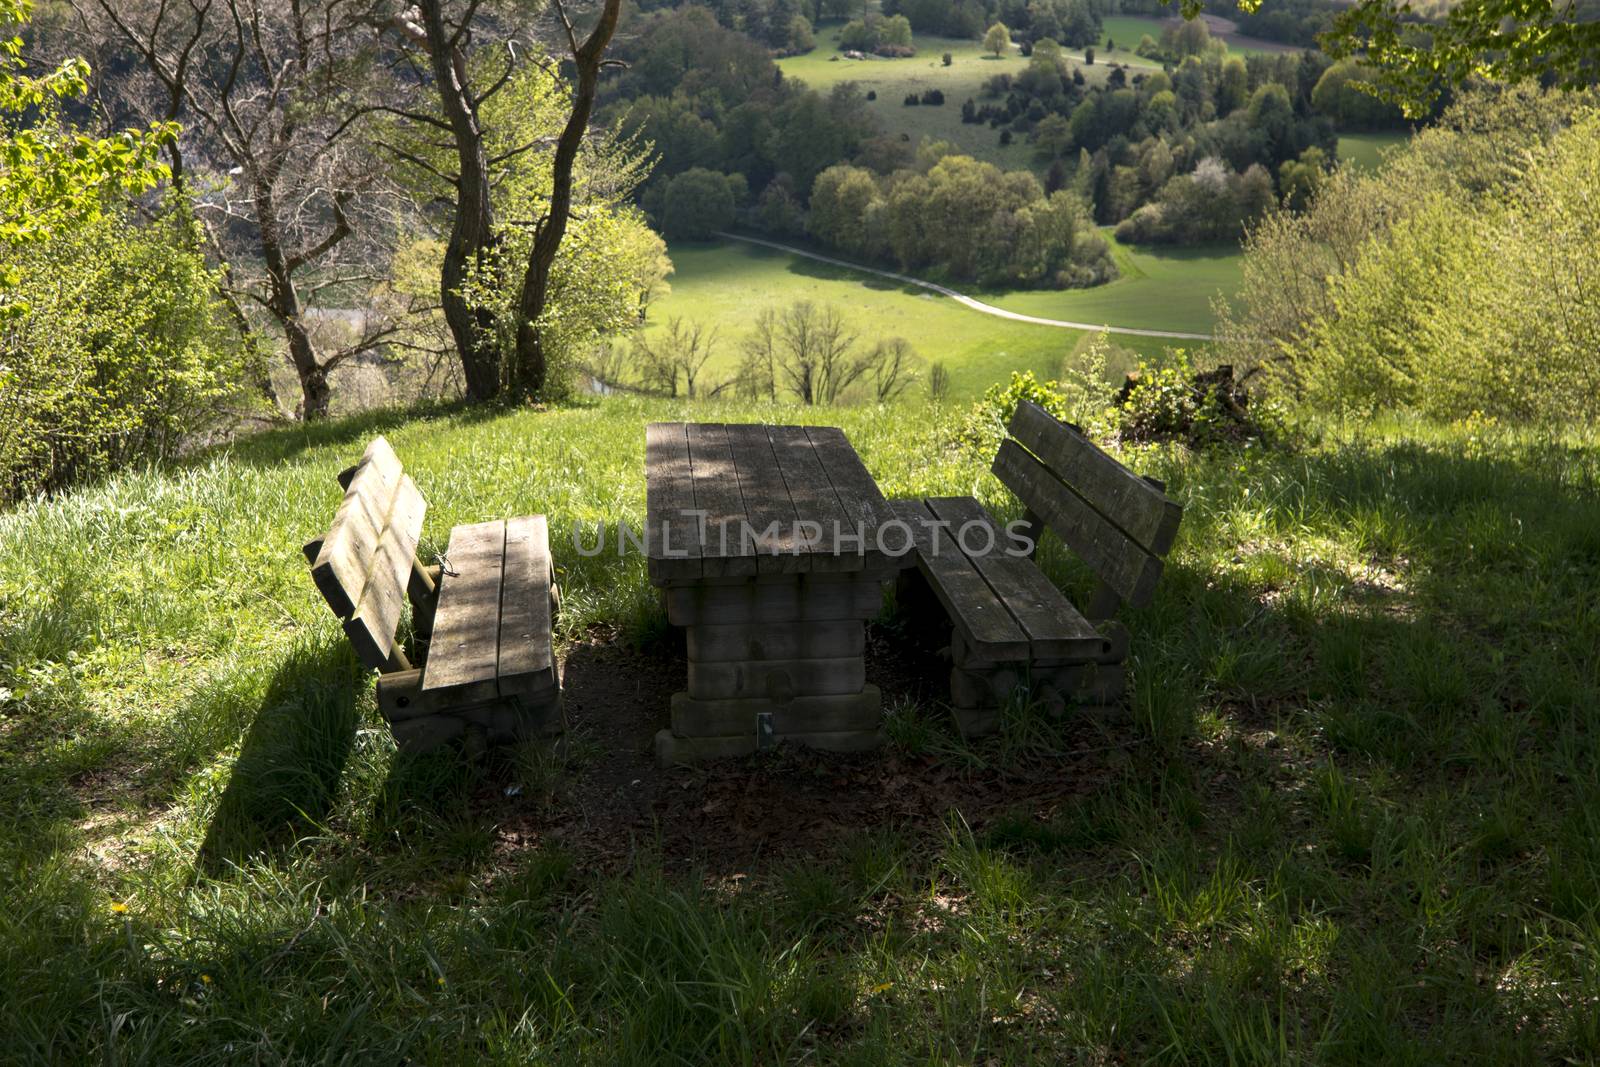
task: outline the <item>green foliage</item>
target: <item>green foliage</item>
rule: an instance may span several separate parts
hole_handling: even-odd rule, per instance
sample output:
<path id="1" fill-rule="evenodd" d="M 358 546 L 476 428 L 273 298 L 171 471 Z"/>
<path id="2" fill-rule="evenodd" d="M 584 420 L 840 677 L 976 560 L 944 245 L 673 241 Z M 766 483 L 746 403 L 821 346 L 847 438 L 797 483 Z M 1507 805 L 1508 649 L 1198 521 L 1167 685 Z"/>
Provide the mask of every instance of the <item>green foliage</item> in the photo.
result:
<path id="1" fill-rule="evenodd" d="M 1006 429 L 1019 404 L 1024 401 L 1032 402 L 1059 419 L 1067 420 L 1069 416 L 1068 398 L 1062 384 L 1055 380 L 1040 381 L 1032 371 L 1012 373 L 1008 381 L 991 385 L 966 413 L 959 432 L 960 440 L 978 453 L 991 455 L 1006 434 Z"/>
<path id="2" fill-rule="evenodd" d="M 1005 172 L 967 156 L 942 154 L 944 146 L 925 146 L 926 169 L 898 171 L 882 180 L 862 168 L 839 165 L 820 174 L 813 190 L 810 230 L 814 235 L 852 254 L 871 259 L 894 258 L 903 269 L 930 268 L 950 279 L 995 285 L 1063 288 L 1094 284 L 1116 274 L 1106 244 L 1094 230 L 1076 196 L 1065 189 L 1046 195 L 1038 180 L 1029 172 Z"/>
<path id="3" fill-rule="evenodd" d="M 734 220 L 735 200 L 728 176 L 703 168 L 693 168 L 673 177 L 667 185 L 663 200 L 661 219 L 662 230 L 670 239 L 706 240 L 730 226 Z"/>
<path id="4" fill-rule="evenodd" d="M 650 172 L 647 154 L 628 135 L 606 127 L 585 142 L 575 167 L 573 213 L 552 270 L 547 305 L 538 326 L 549 364 L 547 392 L 557 397 L 570 388 L 573 374 L 601 341 L 636 327 L 651 296 L 660 292 L 671 267 L 664 243 L 631 200 L 632 193 Z M 495 258 L 471 279 L 469 298 L 496 311 L 496 320 L 507 333 L 501 340 L 504 352 L 513 348 L 521 275 L 534 239 L 530 221 L 544 216 L 553 182 L 552 153 L 522 155 L 523 163 L 509 170 L 497 194 L 502 228 Z M 567 87 L 541 65 L 521 68 L 485 106 L 485 127 L 493 132 L 492 153 L 513 151 L 557 136 L 569 113 Z"/>
<path id="5" fill-rule="evenodd" d="M 242 367 L 234 337 L 225 329 L 216 297 L 217 276 L 205 265 L 194 223 L 181 211 L 172 211 L 153 224 L 139 226 L 116 212 L 62 223 L 13 250 L 21 281 L 11 290 L 13 312 L 0 328 L 0 502 L 51 490 L 139 461 L 174 456 L 188 434 L 211 428 L 218 420 L 218 405 L 237 394 L 254 369 Z"/>
<path id="6" fill-rule="evenodd" d="M 1285 388 L 1317 411 L 1366 416 L 1387 410 L 1410 410 L 1447 420 L 1481 416 L 1553 424 L 1600 415 L 1600 365 L 1594 356 L 1600 325 L 1592 295 L 1596 288 L 1594 248 L 1600 247 L 1600 221 L 1590 192 L 1600 180 L 1600 116 L 1589 97 L 1517 92 L 1468 96 L 1436 128 L 1422 134 L 1379 175 L 1340 178 L 1321 191 L 1303 220 L 1264 227 L 1251 244 L 1235 360 L 1263 367 Z"/>
<path id="7" fill-rule="evenodd" d="M 1400 0 L 1359 0 L 1340 13 L 1322 39 L 1325 48 L 1336 57 L 1360 55 L 1378 76 L 1360 87 L 1402 107 L 1412 118 L 1425 115 L 1444 89 L 1458 87 L 1477 75 L 1510 82 L 1550 83 L 1571 90 L 1589 87 L 1600 75 L 1600 21 L 1583 15 L 1570 0 L 1463 0 L 1449 5 L 1441 18 L 1420 25 L 1411 20 L 1411 5 Z"/>
<path id="8" fill-rule="evenodd" d="M 986 51 L 993 53 L 997 57 L 1009 51 L 1012 45 L 1010 31 L 1004 23 L 996 22 L 987 29 L 983 41 L 983 46 Z"/>
<path id="9" fill-rule="evenodd" d="M 145 130 L 127 130 L 106 138 L 87 137 L 67 124 L 61 116 L 61 101 L 84 94 L 90 69 L 81 58 L 70 58 L 52 71 L 36 76 L 28 74 L 19 30 L 31 16 L 31 0 L 0 0 L 0 317 L 27 312 L 14 288 L 21 283 L 18 246 L 49 239 L 58 229 L 92 223 L 113 198 L 146 191 L 167 175 L 157 153 L 177 135 L 175 123 L 155 124 Z"/>
<path id="10" fill-rule="evenodd" d="M 1282 426 L 1281 415 L 1274 405 L 1258 402 L 1244 409 L 1235 393 L 1232 378 L 1213 373 L 1197 373 L 1187 350 L 1177 349 L 1159 366 L 1141 362 L 1111 415 L 1112 427 L 1123 442 L 1138 443 L 1180 441 L 1192 449 L 1270 439 Z"/>

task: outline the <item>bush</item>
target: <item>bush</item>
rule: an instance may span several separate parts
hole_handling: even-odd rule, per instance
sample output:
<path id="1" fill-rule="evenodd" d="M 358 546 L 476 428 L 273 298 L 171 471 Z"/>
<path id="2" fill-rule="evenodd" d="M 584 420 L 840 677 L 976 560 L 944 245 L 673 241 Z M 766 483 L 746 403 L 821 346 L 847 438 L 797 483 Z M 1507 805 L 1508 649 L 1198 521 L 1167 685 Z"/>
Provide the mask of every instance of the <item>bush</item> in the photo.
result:
<path id="1" fill-rule="evenodd" d="M 920 103 L 919 95 L 914 92 L 906 95 L 903 101 L 903 106 L 918 106 Z"/>
<path id="2" fill-rule="evenodd" d="M 1366 417 L 1385 411 L 1413 412 L 1443 421 L 1481 416 L 1553 426 L 1600 419 L 1599 303 L 1595 299 L 1594 250 L 1600 243 L 1600 119 L 1595 96 L 1517 90 L 1467 95 L 1435 126 L 1390 159 L 1381 175 L 1358 176 L 1337 171 L 1315 195 L 1309 211 L 1264 222 L 1249 241 L 1237 307 L 1220 325 L 1230 359 L 1242 367 L 1262 371 L 1312 410 Z"/>
<path id="3" fill-rule="evenodd" d="M 945 99 L 943 92 L 937 89 L 929 89 L 924 92 L 921 97 L 921 103 L 926 106 L 943 106 Z"/>
<path id="4" fill-rule="evenodd" d="M 8 293 L 12 314 L 4 324 L 0 366 L 0 498 L 9 501 L 104 474 L 128 464 L 173 456 L 188 435 L 216 426 L 222 403 L 237 394 L 248 372 L 218 307 L 215 275 L 206 266 L 191 219 L 174 212 L 144 227 L 116 213 L 56 232 L 49 240 L 12 250 L 12 260 L 22 268 L 20 283 Z"/>
<path id="5" fill-rule="evenodd" d="M 661 223 L 663 232 L 668 236 L 693 240 L 705 240 L 733 223 L 735 205 L 734 191 L 726 175 L 703 168 L 692 168 L 672 178 L 667 186 L 663 202 Z"/>
<path id="6" fill-rule="evenodd" d="M 953 55 L 949 52 L 944 52 L 942 56 L 942 65 L 948 67 L 953 64 Z"/>

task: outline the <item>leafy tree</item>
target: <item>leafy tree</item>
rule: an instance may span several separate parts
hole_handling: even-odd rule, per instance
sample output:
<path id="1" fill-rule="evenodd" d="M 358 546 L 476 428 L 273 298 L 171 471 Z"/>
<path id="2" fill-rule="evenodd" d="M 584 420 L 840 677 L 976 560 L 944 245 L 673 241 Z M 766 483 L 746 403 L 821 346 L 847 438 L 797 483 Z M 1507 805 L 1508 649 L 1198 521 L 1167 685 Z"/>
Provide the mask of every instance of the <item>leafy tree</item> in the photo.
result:
<path id="1" fill-rule="evenodd" d="M 1328 53 L 1339 59 L 1360 55 L 1378 74 L 1369 89 L 1413 118 L 1424 116 L 1445 87 L 1459 86 L 1476 74 L 1506 81 L 1549 82 L 1568 90 L 1592 85 L 1600 76 L 1600 21 L 1581 17 L 1571 0 L 1462 0 L 1450 5 L 1443 18 L 1420 26 L 1411 20 L 1411 5 L 1403 0 L 1358 0 L 1337 15 L 1323 41 Z M 1246 0 L 1241 5 L 1253 10 L 1261 0 Z"/>
<path id="2" fill-rule="evenodd" d="M 567 50 L 574 76 L 567 90 L 566 120 L 552 140 L 515 144 L 496 156 L 485 147 L 491 134 L 484 122 L 484 107 L 506 84 L 524 50 L 497 31 L 501 24 L 478 0 L 419 0 L 415 6 L 394 13 L 380 24 L 401 55 L 392 65 L 409 73 L 396 79 L 395 92 L 419 91 L 427 101 L 398 112 L 420 136 L 400 157 L 453 187 L 450 235 L 441 270 L 441 304 L 462 361 L 468 396 L 481 401 L 503 393 L 531 397 L 546 390 L 552 360 L 544 335 L 557 259 L 570 223 L 576 190 L 574 176 L 598 93 L 600 72 L 620 14 L 620 0 L 605 0 L 587 34 L 581 40 L 563 0 L 552 0 L 558 36 Z M 548 185 L 533 214 L 522 222 L 532 233 L 515 265 L 502 256 L 504 231 L 495 202 L 495 169 L 532 150 L 552 145 Z M 517 299 L 509 306 L 469 297 L 469 292 L 498 289 L 481 279 L 499 271 L 517 279 Z M 444 134 L 454 160 L 442 167 L 428 160 L 426 151 Z M 506 58 L 500 68 L 487 69 L 471 60 L 498 43 Z M 394 105 L 381 101 L 371 106 L 392 111 Z M 431 85 L 414 76 L 426 70 Z"/>
<path id="3" fill-rule="evenodd" d="M 996 22 L 988 28 L 983 40 L 983 49 L 998 57 L 1006 53 L 1012 46 L 1010 31 L 1004 23 Z"/>
<path id="4" fill-rule="evenodd" d="M 131 54 L 149 76 L 107 79 L 102 91 L 120 106 L 154 121 L 183 121 L 185 132 L 166 146 L 175 188 L 190 198 L 208 233 L 214 254 L 230 263 L 223 291 L 242 330 L 248 334 L 254 314 L 261 311 L 281 337 L 300 389 L 299 411 L 308 420 L 326 416 L 331 402 L 330 376 L 344 362 L 374 350 L 394 335 L 399 327 L 380 316 L 364 317 L 358 335 L 348 340 L 317 330 L 317 296 L 335 291 L 329 280 L 357 281 L 370 277 L 369 263 L 385 253 L 375 246 L 378 201 L 393 201 L 383 173 L 355 142 L 376 109 L 357 106 L 341 88 L 362 64 L 360 56 L 372 31 L 362 12 L 337 2 L 272 3 L 265 0 L 224 0 L 203 4 L 131 4 L 110 0 L 78 0 L 80 18 L 94 44 L 123 64 Z"/>
<path id="5" fill-rule="evenodd" d="M 662 220 L 663 231 L 670 237 L 692 240 L 706 240 L 732 224 L 735 210 L 735 198 L 726 175 L 703 168 L 694 168 L 674 177 L 667 186 L 663 205 Z"/>
<path id="6" fill-rule="evenodd" d="M 788 24 L 784 48 L 785 53 L 789 55 L 797 55 L 809 52 L 815 48 L 815 40 L 812 24 L 803 14 L 795 14 Z"/>
<path id="7" fill-rule="evenodd" d="M 106 473 L 133 462 L 174 456 L 192 433 L 217 426 L 222 404 L 236 396 L 249 369 L 216 301 L 217 273 L 206 265 L 200 232 L 181 205 L 142 227 L 108 204 L 81 215 L 60 203 L 47 233 L 35 225 L 24 242 L 11 246 L 8 260 L 14 271 L 4 323 L 0 327 L 0 501 L 8 502 Z"/>
<path id="8" fill-rule="evenodd" d="M 20 31 L 31 16 L 31 0 L 0 0 L 0 185 L 0 319 L 26 313 L 26 304 L 11 291 L 23 282 L 18 254 L 26 244 L 48 240 L 61 230 L 94 222 L 115 199 L 150 189 L 170 173 L 160 160 L 160 151 L 172 143 L 178 127 L 168 120 L 102 138 L 88 136 L 67 124 L 62 115 L 62 102 L 85 93 L 90 70 L 84 59 L 73 57 L 40 76 L 28 73 Z"/>

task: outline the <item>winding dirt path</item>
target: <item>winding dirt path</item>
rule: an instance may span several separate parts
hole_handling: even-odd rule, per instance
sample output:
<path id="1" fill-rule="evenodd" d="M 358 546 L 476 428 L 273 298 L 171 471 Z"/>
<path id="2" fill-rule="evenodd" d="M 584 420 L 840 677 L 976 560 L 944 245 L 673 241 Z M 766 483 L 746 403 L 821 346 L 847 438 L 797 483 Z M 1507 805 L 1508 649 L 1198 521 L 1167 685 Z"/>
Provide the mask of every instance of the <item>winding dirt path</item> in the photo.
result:
<path id="1" fill-rule="evenodd" d="M 1012 321 L 1058 328 L 1132 336 L 1208 341 L 1215 338 L 1209 334 L 1168 331 L 1044 318 L 1011 311 L 986 303 L 944 286 L 928 281 L 823 255 L 800 248 L 758 238 L 718 231 L 716 237 L 765 247 L 824 263 L 884 278 L 931 291 L 950 298 L 973 310 Z"/>

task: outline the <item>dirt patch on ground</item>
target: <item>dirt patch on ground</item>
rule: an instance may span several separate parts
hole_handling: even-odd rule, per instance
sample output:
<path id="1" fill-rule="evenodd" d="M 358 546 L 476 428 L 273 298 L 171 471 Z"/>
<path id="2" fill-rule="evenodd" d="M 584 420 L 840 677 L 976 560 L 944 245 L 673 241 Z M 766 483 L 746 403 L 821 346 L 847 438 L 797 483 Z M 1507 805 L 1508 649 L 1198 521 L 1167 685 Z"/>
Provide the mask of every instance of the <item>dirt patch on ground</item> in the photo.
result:
<path id="1" fill-rule="evenodd" d="M 974 831 L 1001 814 L 1047 818 L 1064 803 L 1098 789 L 1125 761 L 1132 730 L 1095 723 L 1065 726 L 1063 754 L 1036 761 L 1006 761 L 1005 770 L 956 757 L 912 754 L 892 743 L 874 754 L 844 755 L 783 746 L 773 752 L 691 768 L 658 769 L 653 755 L 653 735 L 666 724 L 670 695 L 686 685 L 682 654 L 668 647 L 652 654 L 603 635 L 569 648 L 566 664 L 570 749 L 554 789 L 528 788 L 510 765 L 489 776 L 478 803 L 498 827 L 500 850 L 508 862 L 527 847 L 557 845 L 575 853 L 586 868 L 624 870 L 642 850 L 659 855 L 669 867 L 695 867 L 712 874 L 740 872 L 769 860 L 830 855 L 856 832 L 888 827 L 915 835 L 943 836 L 951 811 L 958 811 Z M 883 690 L 886 710 L 903 709 L 911 701 L 935 709 L 946 669 L 925 647 L 886 629 L 869 629 L 867 678 Z M 934 726 L 954 743 L 953 727 L 941 721 Z"/>

